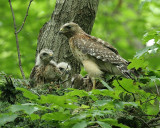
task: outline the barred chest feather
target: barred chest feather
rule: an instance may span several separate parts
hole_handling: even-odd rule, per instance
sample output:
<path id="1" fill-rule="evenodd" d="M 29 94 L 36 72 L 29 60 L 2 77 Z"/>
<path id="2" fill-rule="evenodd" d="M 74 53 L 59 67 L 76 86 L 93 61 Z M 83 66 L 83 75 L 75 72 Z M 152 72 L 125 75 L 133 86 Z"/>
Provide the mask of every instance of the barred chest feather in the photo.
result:
<path id="1" fill-rule="evenodd" d="M 98 65 L 86 54 L 82 53 L 74 44 L 74 42 L 72 38 L 71 38 L 69 42 L 70 48 L 75 58 L 82 63 L 85 69 L 88 73 L 90 77 L 100 77 L 103 73 L 100 69 Z"/>
<path id="2" fill-rule="evenodd" d="M 87 55 L 88 54 L 83 54 L 74 44 L 72 37 L 69 42 L 70 48 L 72 53 L 77 60 L 81 62 L 85 60 L 88 60 L 89 59 Z"/>

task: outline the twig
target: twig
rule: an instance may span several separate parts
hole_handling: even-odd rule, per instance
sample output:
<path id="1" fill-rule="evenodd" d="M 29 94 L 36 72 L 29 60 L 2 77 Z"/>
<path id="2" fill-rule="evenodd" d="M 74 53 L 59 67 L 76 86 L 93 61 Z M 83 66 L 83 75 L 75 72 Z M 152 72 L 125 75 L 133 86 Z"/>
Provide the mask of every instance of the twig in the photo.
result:
<path id="1" fill-rule="evenodd" d="M 62 84 L 70 80 L 68 79 L 63 81 L 59 84 Z"/>
<path id="2" fill-rule="evenodd" d="M 134 99 L 134 103 L 136 100 L 134 93 L 130 92 L 123 87 L 119 82 L 116 76 L 115 77 L 115 73 L 113 71 L 112 67 L 110 65 L 111 69 L 111 70 L 117 82 L 122 89 L 127 92 L 132 94 L 132 95 Z"/>
<path id="3" fill-rule="evenodd" d="M 116 76 L 115 77 L 117 82 L 121 88 L 123 88 L 123 90 L 129 93 L 131 93 L 134 99 L 135 102 L 136 100 L 135 96 L 133 92 L 130 92 L 124 88 L 119 82 Z"/>
<path id="4" fill-rule="evenodd" d="M 29 4 L 27 8 L 26 14 L 22 24 L 18 31 L 16 32 L 17 34 L 22 30 L 24 25 L 27 18 L 29 9 L 31 4 L 33 0 L 30 0 Z"/>
<path id="5" fill-rule="evenodd" d="M 147 122 L 144 121 L 146 120 L 141 119 L 143 118 L 135 117 L 136 118 L 140 120 L 142 122 L 149 128 L 150 128 L 150 124 L 149 126 Z"/>
<path id="6" fill-rule="evenodd" d="M 160 126 L 160 123 L 156 124 L 153 124 L 149 126 L 151 127 Z"/>
<path id="7" fill-rule="evenodd" d="M 21 73 L 21 74 L 23 78 L 24 79 L 25 79 L 25 75 L 22 68 L 21 57 L 19 45 L 18 34 L 22 29 L 25 23 L 26 19 L 28 15 L 29 8 L 31 4 L 31 2 L 34 0 L 30 0 L 27 10 L 24 20 L 19 30 L 17 32 L 17 29 L 15 17 L 11 2 L 11 0 L 9 0 L 9 4 L 11 9 L 13 20 L 14 24 L 14 28 L 15 32 L 14 33 L 16 38 L 16 42 L 17 50 L 18 54 L 19 66 Z"/>
<path id="8" fill-rule="evenodd" d="M 141 104 L 146 103 L 152 100 L 154 100 L 158 97 L 156 96 L 155 98 L 149 99 L 141 103 Z"/>
<path id="9" fill-rule="evenodd" d="M 160 117 L 156 117 L 158 118 L 154 118 L 147 122 L 149 124 L 150 124 L 156 121 L 160 120 Z"/>

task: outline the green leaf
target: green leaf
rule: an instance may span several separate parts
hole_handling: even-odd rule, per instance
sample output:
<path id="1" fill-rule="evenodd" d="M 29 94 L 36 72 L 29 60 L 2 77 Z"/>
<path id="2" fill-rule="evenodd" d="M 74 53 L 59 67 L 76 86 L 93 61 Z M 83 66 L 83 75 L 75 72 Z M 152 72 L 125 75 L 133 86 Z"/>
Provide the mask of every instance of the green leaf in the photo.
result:
<path id="1" fill-rule="evenodd" d="M 123 105 L 126 105 L 131 106 L 129 105 L 136 107 L 138 107 L 138 104 L 134 102 L 123 102 L 122 101 Z"/>
<path id="2" fill-rule="evenodd" d="M 113 90 L 107 83 L 102 80 L 100 80 L 101 83 L 106 87 L 107 87 L 108 90 L 113 91 Z"/>
<path id="3" fill-rule="evenodd" d="M 115 114 L 111 111 L 109 110 L 114 110 L 115 109 L 115 105 L 113 101 L 111 100 L 97 100 L 93 106 L 97 106 L 98 107 L 102 110 L 108 109 L 108 111 L 109 113 L 107 114 Z"/>
<path id="4" fill-rule="evenodd" d="M 9 113 L 2 113 L 4 114 L 0 114 L 0 126 L 3 126 L 5 123 L 14 121 L 17 117 L 18 115 L 17 114 Z"/>
<path id="5" fill-rule="evenodd" d="M 80 122 L 74 125 L 72 128 L 83 128 L 87 127 L 87 122 L 85 121 L 81 121 L 83 122 Z"/>
<path id="6" fill-rule="evenodd" d="M 128 69 L 132 69 L 133 68 L 137 69 L 141 67 L 141 68 L 145 68 L 148 64 L 149 63 L 143 60 L 145 59 L 141 58 L 135 58 L 129 61 L 131 61 L 131 62 L 128 67 Z"/>
<path id="7" fill-rule="evenodd" d="M 110 125 L 110 124 L 104 122 L 96 121 L 102 128 L 112 128 Z"/>
<path id="8" fill-rule="evenodd" d="M 128 126 L 121 124 L 120 125 L 116 119 L 107 118 L 105 119 L 100 119 L 97 121 L 105 122 L 113 126 L 118 126 L 122 128 L 130 128 Z"/>
<path id="9" fill-rule="evenodd" d="M 43 117 L 40 119 L 48 121 L 53 120 L 62 121 L 67 119 L 70 118 L 70 115 L 62 113 L 63 112 L 55 112 L 51 113 L 47 113 L 41 116 Z"/>
<path id="10" fill-rule="evenodd" d="M 90 94 L 99 95 L 108 96 L 112 97 L 116 99 L 120 99 L 119 98 L 118 94 L 120 93 L 113 91 L 112 91 L 105 89 L 101 90 L 95 89 L 97 90 L 93 89 L 95 90 L 90 91 Z"/>
<path id="11" fill-rule="evenodd" d="M 121 123 L 119 124 L 114 124 L 114 126 L 117 126 L 121 128 L 131 128 Z"/>
<path id="12" fill-rule="evenodd" d="M 121 80 L 120 79 L 117 83 L 117 80 L 114 80 L 113 85 L 117 88 L 114 89 L 115 91 L 127 89 L 126 90 L 133 93 L 137 92 L 135 91 L 140 89 L 138 87 L 136 83 L 136 86 L 132 79 L 128 79 L 124 78 Z"/>
<path id="13" fill-rule="evenodd" d="M 47 104 L 45 103 L 51 104 L 55 104 L 65 108 L 69 108 L 74 109 L 78 107 L 79 106 L 74 105 L 72 99 L 68 99 L 67 96 L 62 96 L 48 95 L 47 96 L 41 95 L 41 98 L 38 102 L 42 104 Z"/>
<path id="14" fill-rule="evenodd" d="M 92 112 L 92 116 L 94 117 L 99 116 L 103 116 L 107 114 L 113 114 L 113 111 L 109 110 L 92 110 L 94 111 L 90 111 Z"/>
<path id="15" fill-rule="evenodd" d="M 35 106 L 31 104 L 23 104 L 19 105 L 12 105 L 10 108 L 12 112 L 14 112 L 21 111 L 21 110 L 30 115 L 31 114 L 34 112 L 39 110 L 38 107 Z"/>
<path id="16" fill-rule="evenodd" d="M 85 109 L 89 109 L 91 107 L 83 104 L 82 104 L 80 108 Z"/>
<path id="17" fill-rule="evenodd" d="M 41 118 L 40 117 L 40 116 L 36 114 L 32 113 L 30 116 L 31 120 L 33 121 Z"/>
<path id="18" fill-rule="evenodd" d="M 77 96 L 81 97 L 88 96 L 88 93 L 86 91 L 82 90 L 74 89 L 75 90 L 71 89 L 74 90 L 65 94 L 68 96 Z"/>
<path id="19" fill-rule="evenodd" d="M 156 42 L 160 39 L 160 32 L 158 27 L 157 29 L 159 30 L 157 31 L 154 29 L 153 29 L 150 31 L 144 34 L 143 39 L 144 44 L 145 43 L 152 39 L 154 39 L 155 43 Z"/>
<path id="20" fill-rule="evenodd" d="M 92 105 L 97 106 L 103 106 L 107 104 L 110 100 L 98 100 Z"/>
<path id="21" fill-rule="evenodd" d="M 82 66 L 80 73 L 83 77 L 87 75 L 87 73 L 83 67 Z"/>
<path id="22" fill-rule="evenodd" d="M 35 94 L 34 94 L 26 89 L 25 88 L 21 88 L 17 87 L 16 89 L 22 91 L 24 96 L 27 98 L 29 98 L 31 100 L 37 100 L 38 98 L 39 97 Z"/>
<path id="23" fill-rule="evenodd" d="M 158 103 L 151 105 L 152 104 L 148 104 L 147 107 L 147 114 L 150 115 L 157 115 L 159 111 L 159 103 Z"/>

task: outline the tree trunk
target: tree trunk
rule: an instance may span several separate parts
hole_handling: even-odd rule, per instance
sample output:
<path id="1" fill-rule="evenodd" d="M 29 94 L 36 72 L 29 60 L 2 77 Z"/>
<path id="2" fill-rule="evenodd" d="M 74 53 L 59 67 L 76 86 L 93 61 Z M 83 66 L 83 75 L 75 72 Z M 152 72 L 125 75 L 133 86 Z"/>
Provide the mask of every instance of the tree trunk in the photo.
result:
<path id="1" fill-rule="evenodd" d="M 46 48 L 50 49 L 54 51 L 54 60 L 57 62 L 63 62 L 61 61 L 67 62 L 71 65 L 72 69 L 71 75 L 72 74 L 79 73 L 80 71 L 80 64 L 75 59 L 72 54 L 69 47 L 68 40 L 65 36 L 59 35 L 59 30 L 62 25 L 68 22 L 70 22 L 72 21 L 79 24 L 86 33 L 90 34 L 93 26 L 97 10 L 98 6 L 99 0 L 57 0 L 56 3 L 55 9 L 51 17 L 51 20 L 45 24 L 44 25 L 41 29 L 39 34 L 37 48 L 37 53 L 40 52 L 41 49 Z"/>

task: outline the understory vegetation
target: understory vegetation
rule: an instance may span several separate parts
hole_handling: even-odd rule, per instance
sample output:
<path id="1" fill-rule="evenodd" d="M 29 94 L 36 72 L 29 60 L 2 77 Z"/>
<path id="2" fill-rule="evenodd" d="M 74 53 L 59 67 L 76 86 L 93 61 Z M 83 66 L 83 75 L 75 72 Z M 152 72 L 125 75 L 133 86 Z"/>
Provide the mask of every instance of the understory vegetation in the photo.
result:
<path id="1" fill-rule="evenodd" d="M 160 28 L 158 19 L 160 16 L 160 2 L 154 0 L 132 1 L 127 0 L 126 3 L 122 3 L 119 7 L 117 1 L 111 2 L 112 0 L 107 1 L 101 0 L 100 3 L 92 33 L 95 36 L 112 43 L 120 52 L 120 55 L 127 59 L 131 62 L 128 67 L 128 69 L 135 68 L 139 73 L 139 77 L 134 80 L 123 78 L 113 79 L 110 83 L 107 77 L 105 81 L 101 81 L 105 89 L 97 89 L 89 91 L 82 90 L 71 88 L 63 88 L 63 86 L 57 86 L 53 84 L 46 84 L 39 88 L 31 88 L 29 85 L 29 79 L 23 80 L 19 71 L 16 60 L 16 48 L 13 43 L 14 33 L 8 36 L 8 31 L 11 31 L 10 21 L 5 19 L 10 19 L 10 13 L 7 3 L 2 0 L 4 16 L 0 22 L 0 26 L 2 26 L 2 31 L 0 34 L 0 46 L 2 47 L 0 61 L 2 61 L 0 68 L 0 127 L 5 128 L 69 128 L 150 128 L 160 127 L 160 96 L 159 92 L 160 86 Z M 36 44 L 36 40 L 38 33 L 44 22 L 48 20 L 53 8 L 51 8 L 55 2 L 54 0 L 50 0 L 45 6 L 44 1 L 40 0 L 39 3 L 34 1 L 33 7 L 37 6 L 44 11 L 40 12 L 35 11 L 36 8 L 31 8 L 30 16 L 26 25 L 26 29 L 20 34 L 20 38 L 22 55 L 22 64 L 24 68 L 24 72 L 28 78 L 31 70 L 34 64 Z M 14 1 L 15 9 L 18 9 L 17 15 L 24 15 L 24 7 L 26 4 L 19 6 L 17 5 L 23 4 L 19 1 Z M 33 17 L 37 18 L 38 23 L 34 21 Z M 17 23 L 21 23 L 21 19 L 17 19 Z M 28 53 L 32 54 L 32 56 L 24 56 Z M 2 13 L 2 9 L 0 9 L 0 13 Z M 85 75 L 82 70 L 82 75 Z"/>
<path id="2" fill-rule="evenodd" d="M 159 57 L 160 50 L 160 46 L 157 39 L 156 42 L 153 46 L 147 47 L 139 51 L 131 61 L 132 62 L 127 68 L 131 68 L 135 67 L 137 69 L 141 68 L 141 74 L 136 82 L 130 79 L 123 78 L 120 80 L 114 80 L 110 85 L 105 82 L 102 82 L 107 89 L 98 89 L 87 92 L 83 90 L 81 90 L 70 88 L 56 88 L 56 86 L 50 85 L 45 85 L 39 88 L 30 88 L 26 85 L 27 81 L 12 78 L 9 76 L 1 73 L 0 90 L 1 97 L 0 108 L 1 113 L 0 116 L 0 125 L 6 127 L 40 127 L 71 128 L 69 127 L 78 128 L 92 127 L 113 128 L 119 128 L 117 127 L 126 128 L 135 128 L 153 127 L 157 125 L 157 121 L 160 119 L 159 110 L 159 100 L 160 102 L 159 92 L 160 76 L 159 63 L 155 63 L 154 68 L 157 67 L 157 70 L 153 70 L 152 63 L 157 61 Z M 154 33 L 150 33 L 150 34 L 147 38 L 152 35 L 160 36 Z"/>

